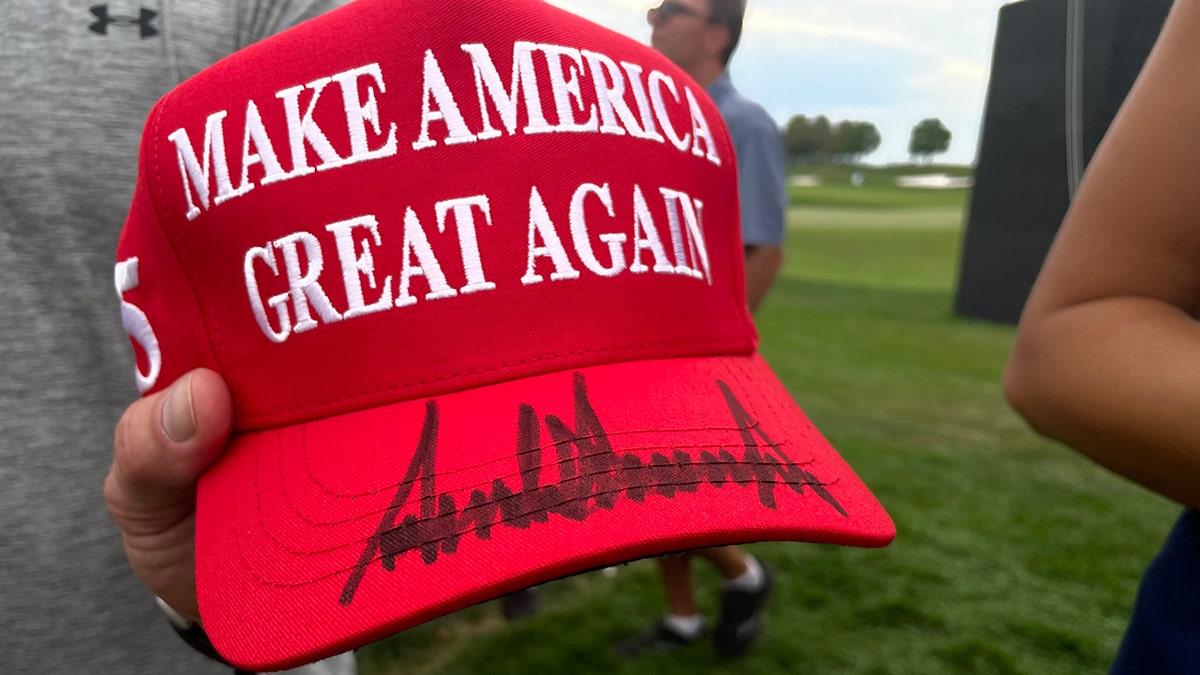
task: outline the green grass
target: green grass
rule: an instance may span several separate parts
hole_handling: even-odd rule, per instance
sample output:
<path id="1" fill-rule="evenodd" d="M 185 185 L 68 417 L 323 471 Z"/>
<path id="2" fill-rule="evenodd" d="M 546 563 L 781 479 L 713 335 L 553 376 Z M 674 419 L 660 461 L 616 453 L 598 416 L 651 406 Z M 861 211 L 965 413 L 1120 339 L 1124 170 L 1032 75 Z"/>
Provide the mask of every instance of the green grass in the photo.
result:
<path id="1" fill-rule="evenodd" d="M 791 211 L 786 268 L 759 316 L 763 353 L 800 404 L 886 506 L 899 527 L 896 543 L 879 551 L 804 544 L 758 544 L 750 549 L 779 570 L 779 581 L 759 645 L 734 665 L 718 661 L 707 643 L 625 664 L 612 654 L 610 644 L 640 629 L 663 609 L 653 564 L 643 561 L 623 567 L 614 579 L 593 573 L 543 586 L 539 616 L 510 626 L 491 602 L 393 637 L 359 652 L 362 674 L 586 674 L 831 673 L 835 674 L 1104 673 L 1118 644 L 1141 571 L 1155 552 L 1177 511 L 1172 505 L 1095 467 L 1071 452 L 1035 436 L 1005 405 L 999 388 L 1000 374 L 1014 335 L 1012 328 L 956 319 L 950 309 L 957 267 L 963 194 L 957 203 L 936 207 L 843 210 L 800 204 Z M 696 565 L 700 602 L 711 617 L 715 613 L 717 578 L 707 566 Z"/>

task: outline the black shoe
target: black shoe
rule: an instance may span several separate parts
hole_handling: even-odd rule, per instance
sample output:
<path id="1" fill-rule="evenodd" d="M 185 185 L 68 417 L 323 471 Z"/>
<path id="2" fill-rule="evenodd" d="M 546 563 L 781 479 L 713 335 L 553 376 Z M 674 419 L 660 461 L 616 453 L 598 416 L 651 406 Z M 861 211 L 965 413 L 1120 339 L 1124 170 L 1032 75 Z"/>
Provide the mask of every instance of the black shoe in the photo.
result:
<path id="1" fill-rule="evenodd" d="M 501 610 L 507 620 L 513 621 L 534 616 L 538 610 L 538 605 L 536 587 L 531 587 L 504 596 L 501 601 Z"/>
<path id="2" fill-rule="evenodd" d="M 614 651 L 623 658 L 630 659 L 635 658 L 645 651 L 670 652 L 694 642 L 699 639 L 699 635 L 690 638 L 674 631 L 664 621 L 660 621 L 648 630 L 625 640 L 614 645 Z"/>
<path id="3" fill-rule="evenodd" d="M 757 638 L 760 632 L 762 615 L 772 591 L 774 583 L 774 574 L 771 568 L 759 561 L 764 575 L 759 589 L 752 591 L 737 589 L 727 589 L 722 592 L 720 617 L 713 634 L 714 647 L 720 656 L 733 657 L 743 654 Z"/>

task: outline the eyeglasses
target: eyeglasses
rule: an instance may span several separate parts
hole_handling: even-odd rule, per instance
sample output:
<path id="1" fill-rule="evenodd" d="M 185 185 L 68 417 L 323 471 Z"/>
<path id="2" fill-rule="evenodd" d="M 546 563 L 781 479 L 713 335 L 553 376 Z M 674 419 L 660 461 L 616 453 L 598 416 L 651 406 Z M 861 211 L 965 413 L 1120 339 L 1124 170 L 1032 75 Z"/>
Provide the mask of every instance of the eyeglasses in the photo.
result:
<path id="1" fill-rule="evenodd" d="M 702 13 L 695 9 L 675 0 L 665 0 L 657 7 L 653 8 L 648 11 L 647 18 L 648 22 L 653 24 L 657 21 L 665 22 L 676 16 L 688 16 L 702 19 L 708 21 L 711 17 Z"/>

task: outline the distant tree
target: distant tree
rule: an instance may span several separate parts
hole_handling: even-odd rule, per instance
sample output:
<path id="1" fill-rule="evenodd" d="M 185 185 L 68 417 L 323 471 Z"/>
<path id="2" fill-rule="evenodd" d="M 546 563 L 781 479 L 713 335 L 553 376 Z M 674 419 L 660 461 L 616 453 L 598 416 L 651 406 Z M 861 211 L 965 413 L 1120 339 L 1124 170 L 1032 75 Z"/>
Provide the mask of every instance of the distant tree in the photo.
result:
<path id="1" fill-rule="evenodd" d="M 789 159 L 795 164 L 809 160 L 820 150 L 820 146 L 814 140 L 812 132 L 812 124 L 805 115 L 795 115 L 789 121 L 784 132 L 784 138 L 785 146 Z"/>
<path id="2" fill-rule="evenodd" d="M 803 115 L 796 115 L 789 121 L 784 133 L 785 145 L 789 159 L 794 163 L 811 163 L 820 157 L 830 132 L 830 125 L 828 119 L 823 116 L 818 117 L 811 120 Z"/>
<path id="3" fill-rule="evenodd" d="M 819 157 L 822 154 L 832 132 L 832 125 L 829 119 L 824 115 L 820 115 L 813 121 L 811 129 L 813 136 L 819 147 L 817 153 Z"/>
<path id="4" fill-rule="evenodd" d="M 866 122 L 862 122 L 857 125 L 856 137 L 858 154 L 855 158 L 856 163 L 862 160 L 863 157 L 870 154 L 879 148 L 883 139 L 878 129 L 873 123 Z"/>
<path id="5" fill-rule="evenodd" d="M 840 121 L 832 130 L 825 145 L 825 151 L 834 161 L 853 164 L 860 162 L 863 157 L 877 149 L 881 143 L 882 138 L 878 129 L 873 123 L 852 121 Z"/>
<path id="6" fill-rule="evenodd" d="M 853 142 L 852 139 L 853 134 L 851 122 L 842 121 L 832 126 L 830 135 L 827 138 L 823 148 L 825 154 L 832 158 L 836 162 L 844 161 L 849 153 Z"/>
<path id="7" fill-rule="evenodd" d="M 909 146 L 909 153 L 914 159 L 928 161 L 935 155 L 943 153 L 949 149 L 952 137 L 951 133 L 939 119 L 933 118 L 927 118 L 914 126 Z"/>

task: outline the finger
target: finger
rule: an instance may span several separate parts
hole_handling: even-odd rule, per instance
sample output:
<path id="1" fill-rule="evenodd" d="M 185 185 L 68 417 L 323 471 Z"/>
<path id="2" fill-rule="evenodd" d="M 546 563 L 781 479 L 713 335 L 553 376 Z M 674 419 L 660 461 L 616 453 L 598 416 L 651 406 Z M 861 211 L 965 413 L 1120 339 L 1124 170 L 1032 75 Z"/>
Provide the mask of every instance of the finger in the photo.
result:
<path id="1" fill-rule="evenodd" d="M 220 455 L 228 441 L 233 419 L 232 402 L 228 389 L 221 377 L 212 371 L 200 369 L 187 374 L 166 390 L 139 400 L 128 408 L 118 424 L 114 440 L 114 461 L 105 488 L 109 509 L 126 535 L 152 534 L 156 530 L 164 530 L 190 516 L 195 506 L 195 485 L 199 477 Z"/>

